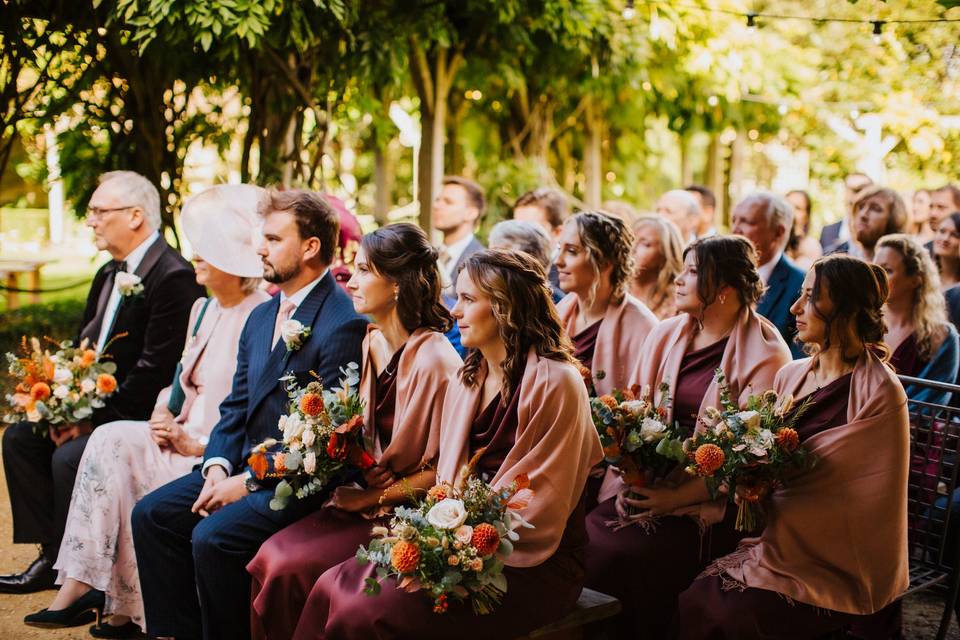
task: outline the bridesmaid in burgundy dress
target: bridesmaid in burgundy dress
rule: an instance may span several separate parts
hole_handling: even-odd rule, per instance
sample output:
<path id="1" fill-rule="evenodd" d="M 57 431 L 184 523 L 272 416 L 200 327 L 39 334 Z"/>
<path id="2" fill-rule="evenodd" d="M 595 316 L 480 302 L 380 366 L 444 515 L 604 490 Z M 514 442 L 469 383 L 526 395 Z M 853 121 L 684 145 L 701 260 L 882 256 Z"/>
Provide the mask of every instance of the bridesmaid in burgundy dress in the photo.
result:
<path id="1" fill-rule="evenodd" d="M 798 335 L 815 356 L 788 364 L 776 375 L 775 390 L 780 394 L 814 401 L 797 423 L 801 444 L 817 458 L 817 464 L 774 492 L 767 507 L 767 525 L 759 537 L 745 540 L 734 553 L 719 559 L 681 595 L 674 633 L 683 640 L 803 639 L 820 637 L 848 627 L 857 638 L 900 639 L 900 596 L 909 584 L 907 548 L 907 480 L 909 460 L 909 434 L 905 392 L 884 361 L 888 350 L 882 341 L 885 329 L 880 309 L 888 292 L 883 269 L 848 256 L 836 255 L 817 260 L 803 283 L 801 296 L 790 311 L 797 317 Z"/>
<path id="2" fill-rule="evenodd" d="M 697 419 L 708 406 L 719 406 L 719 390 L 713 376 L 721 368 L 733 395 L 742 402 L 751 394 L 771 388 L 777 371 L 792 358 L 776 327 L 752 310 L 763 289 L 753 247 L 745 238 L 734 236 L 713 236 L 693 242 L 684 252 L 684 267 L 676 281 L 677 316 L 661 321 L 644 342 L 638 382 L 652 389 L 658 402 L 660 384 L 667 382 L 672 403 L 668 418 L 692 431 L 697 425 Z M 711 559 L 734 550 L 740 536 L 734 531 L 735 510 L 725 513 L 725 499 L 711 500 L 702 479 L 693 479 L 678 471 L 654 487 L 629 488 L 611 471 L 606 476 L 598 507 L 587 516 L 589 540 L 587 586 L 620 598 L 624 609 L 616 621 L 618 638 L 662 638 L 669 628 L 677 598 Z M 640 516 L 626 516 L 627 505 L 642 510 Z M 630 490 L 644 495 L 644 499 L 629 499 Z"/>
<path id="3" fill-rule="evenodd" d="M 406 223 L 388 225 L 364 237 L 355 260 L 355 271 L 346 286 L 357 312 L 373 318 L 363 345 L 363 362 L 360 392 L 365 402 L 365 441 L 377 464 L 365 474 L 366 488 L 342 486 L 335 491 L 331 504 L 280 531 L 266 541 L 247 568 L 252 576 L 251 628 L 253 637 L 287 639 L 293 634 L 310 589 L 322 572 L 354 555 L 358 546 L 369 541 L 371 526 L 388 521 L 392 506 L 403 503 L 410 489 L 424 489 L 433 485 L 439 440 L 440 417 L 447 386 L 463 363 L 443 333 L 452 326 L 452 318 L 441 300 L 441 279 L 436 263 L 436 253 L 421 228 Z"/>
<path id="4" fill-rule="evenodd" d="M 491 614 L 477 616 L 466 603 L 453 604 L 442 616 L 432 612 L 432 599 L 423 593 L 402 591 L 388 578 L 379 596 L 364 595 L 364 579 L 373 576 L 373 569 L 350 559 L 327 571 L 314 586 L 293 638 L 360 639 L 414 638 L 423 639 L 517 637 L 563 616 L 575 603 L 583 586 L 585 541 L 583 491 L 588 470 L 601 459 L 600 443 L 590 416 L 588 397 L 554 306 L 542 267 L 526 254 L 486 250 L 473 254 L 466 261 L 457 281 L 458 301 L 453 310 L 465 346 L 471 349 L 457 380 L 452 383 L 445 400 L 437 476 L 440 481 L 453 481 L 461 466 L 480 448 L 486 448 L 478 466 L 496 487 L 510 482 L 521 472 L 529 475 L 533 497 L 519 513 L 536 528 L 523 530 L 512 554 L 505 559 L 509 590 Z"/>
<path id="5" fill-rule="evenodd" d="M 898 374 L 953 384 L 956 379 L 958 363 L 958 341 L 955 329 L 949 321 L 936 267 L 925 248 L 912 238 L 902 234 L 893 234 L 880 238 L 875 251 L 874 262 L 884 270 L 888 278 L 890 294 L 884 307 L 884 317 L 887 328 L 883 341 L 894 351 L 889 361 Z M 950 400 L 941 393 L 931 389 L 911 387 L 906 390 L 911 399 L 945 403 Z"/>
<path id="6" fill-rule="evenodd" d="M 634 376 L 643 341 L 657 323 L 657 318 L 644 304 L 625 291 L 633 270 L 633 232 L 621 219 L 599 212 L 584 212 L 571 217 L 563 226 L 559 240 L 560 252 L 556 260 L 561 289 L 568 294 L 557 306 L 565 330 L 574 342 L 575 356 L 591 373 L 592 385 L 597 395 L 607 394 L 616 389 L 626 389 Z"/>

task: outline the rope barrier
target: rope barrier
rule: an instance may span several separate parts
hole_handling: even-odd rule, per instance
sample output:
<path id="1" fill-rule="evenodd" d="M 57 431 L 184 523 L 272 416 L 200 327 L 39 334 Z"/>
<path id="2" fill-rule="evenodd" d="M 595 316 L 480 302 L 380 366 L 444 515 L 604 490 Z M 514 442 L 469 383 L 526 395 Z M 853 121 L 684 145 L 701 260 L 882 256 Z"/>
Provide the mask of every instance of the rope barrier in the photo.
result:
<path id="1" fill-rule="evenodd" d="M 54 288 L 46 289 L 31 289 L 15 287 L 11 287 L 0 284 L 0 292 L 22 293 L 33 294 L 56 293 L 76 288 L 82 285 L 88 284 L 92 282 L 92 278 L 90 278 L 66 285 Z"/>

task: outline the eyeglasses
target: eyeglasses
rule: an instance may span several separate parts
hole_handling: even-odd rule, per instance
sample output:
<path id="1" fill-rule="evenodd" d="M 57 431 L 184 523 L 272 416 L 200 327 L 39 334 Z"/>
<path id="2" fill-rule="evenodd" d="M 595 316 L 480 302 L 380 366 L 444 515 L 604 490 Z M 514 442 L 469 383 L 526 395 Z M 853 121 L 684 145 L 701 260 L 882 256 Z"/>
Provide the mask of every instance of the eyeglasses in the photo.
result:
<path id="1" fill-rule="evenodd" d="M 135 206 L 121 206 L 123 207 L 106 208 L 88 207 L 85 218 L 97 220 L 104 218 L 108 214 L 120 211 L 132 209 Z"/>

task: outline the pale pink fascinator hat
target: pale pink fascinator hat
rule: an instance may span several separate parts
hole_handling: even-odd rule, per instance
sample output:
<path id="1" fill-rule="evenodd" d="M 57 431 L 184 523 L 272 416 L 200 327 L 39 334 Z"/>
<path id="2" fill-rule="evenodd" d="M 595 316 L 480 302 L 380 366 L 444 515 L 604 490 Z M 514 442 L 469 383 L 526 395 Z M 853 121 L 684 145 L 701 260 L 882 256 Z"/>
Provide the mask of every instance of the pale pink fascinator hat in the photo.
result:
<path id="1" fill-rule="evenodd" d="M 214 185 L 186 201 L 181 210 L 181 226 L 195 254 L 220 271 L 244 278 L 261 278 L 263 274 L 263 263 L 257 251 L 260 241 L 260 220 L 258 216 L 258 205 L 267 192 L 258 186 L 241 185 Z"/>

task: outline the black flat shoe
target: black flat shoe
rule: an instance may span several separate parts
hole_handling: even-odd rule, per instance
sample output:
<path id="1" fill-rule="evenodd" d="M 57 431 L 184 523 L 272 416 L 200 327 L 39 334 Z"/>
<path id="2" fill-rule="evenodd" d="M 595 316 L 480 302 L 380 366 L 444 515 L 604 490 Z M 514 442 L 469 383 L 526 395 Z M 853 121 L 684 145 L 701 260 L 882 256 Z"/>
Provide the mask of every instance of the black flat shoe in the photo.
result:
<path id="1" fill-rule="evenodd" d="M 54 562 L 41 553 L 23 573 L 0 576 L 0 593 L 19 594 L 31 593 L 55 588 L 56 573 L 53 568 Z"/>
<path id="2" fill-rule="evenodd" d="M 141 631 L 139 626 L 131 621 L 129 621 L 123 625 L 115 626 L 108 623 L 103 623 L 96 625 L 90 627 L 89 631 L 90 635 L 96 638 L 117 639 L 123 640 L 128 639 L 133 639 L 146 638 L 147 636 Z"/>
<path id="3" fill-rule="evenodd" d="M 83 626 L 95 621 L 99 626 L 105 602 L 105 596 L 103 592 L 95 589 L 91 589 L 66 608 L 58 610 L 44 609 L 38 612 L 28 615 L 24 619 L 25 625 L 43 628 L 61 628 Z"/>

